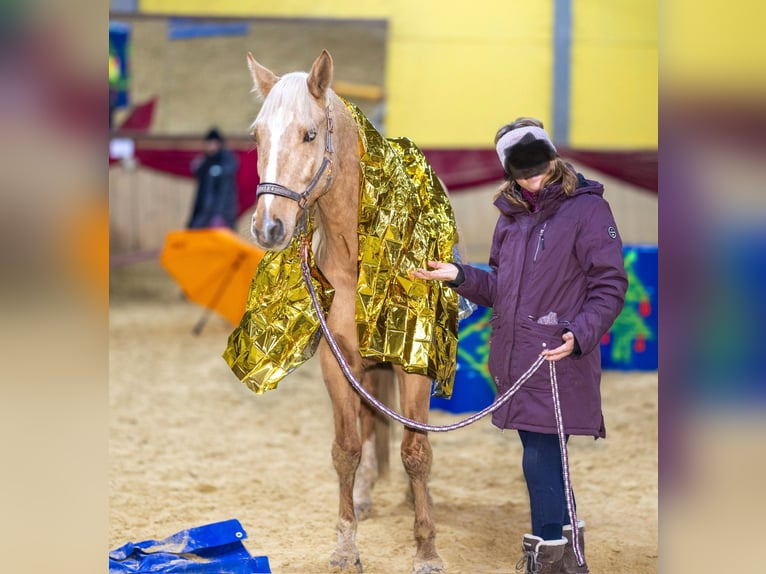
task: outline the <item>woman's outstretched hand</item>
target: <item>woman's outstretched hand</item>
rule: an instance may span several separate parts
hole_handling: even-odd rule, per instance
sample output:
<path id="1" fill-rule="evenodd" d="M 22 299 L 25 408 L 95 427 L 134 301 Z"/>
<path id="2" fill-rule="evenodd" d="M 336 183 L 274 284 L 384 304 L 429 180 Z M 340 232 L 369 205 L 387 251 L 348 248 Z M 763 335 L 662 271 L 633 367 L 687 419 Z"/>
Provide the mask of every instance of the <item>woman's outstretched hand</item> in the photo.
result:
<path id="1" fill-rule="evenodd" d="M 416 269 L 412 273 L 413 278 L 430 280 L 453 281 L 457 278 L 458 272 L 458 268 L 454 264 L 445 262 L 429 261 L 428 265 L 432 270 L 421 268 Z"/>

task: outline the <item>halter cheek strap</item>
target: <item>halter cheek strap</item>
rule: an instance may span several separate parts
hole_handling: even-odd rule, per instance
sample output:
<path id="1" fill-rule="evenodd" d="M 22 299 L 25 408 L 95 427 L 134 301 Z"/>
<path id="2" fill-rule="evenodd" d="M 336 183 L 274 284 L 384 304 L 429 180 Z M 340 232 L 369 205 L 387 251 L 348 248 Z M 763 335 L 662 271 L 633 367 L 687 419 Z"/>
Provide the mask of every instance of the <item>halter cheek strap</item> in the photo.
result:
<path id="1" fill-rule="evenodd" d="M 263 182 L 258 185 L 256 191 L 256 201 L 262 194 L 267 194 L 278 195 L 296 201 L 302 209 L 306 209 L 310 195 L 317 185 L 325 171 L 329 168 L 328 175 L 325 184 L 325 191 L 331 184 L 333 179 L 332 170 L 332 155 L 334 151 L 333 144 L 332 135 L 334 131 L 334 125 L 331 113 L 332 111 L 329 101 L 325 109 L 326 114 L 327 126 L 325 142 L 325 152 L 321 165 L 306 188 L 302 193 L 298 193 L 278 183 Z"/>

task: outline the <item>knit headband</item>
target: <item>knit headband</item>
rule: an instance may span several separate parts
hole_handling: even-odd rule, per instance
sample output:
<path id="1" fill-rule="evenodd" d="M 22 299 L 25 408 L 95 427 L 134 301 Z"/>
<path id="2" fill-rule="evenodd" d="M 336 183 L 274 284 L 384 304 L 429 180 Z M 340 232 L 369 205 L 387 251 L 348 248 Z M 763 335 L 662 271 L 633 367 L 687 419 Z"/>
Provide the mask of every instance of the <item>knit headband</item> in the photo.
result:
<path id="1" fill-rule="evenodd" d="M 502 136 L 498 141 L 496 145 L 496 149 L 501 165 L 505 166 L 506 155 L 506 151 L 518 143 L 522 138 L 528 134 L 532 135 L 535 139 L 544 141 L 556 153 L 556 149 L 544 129 L 536 126 L 525 126 L 511 130 Z"/>

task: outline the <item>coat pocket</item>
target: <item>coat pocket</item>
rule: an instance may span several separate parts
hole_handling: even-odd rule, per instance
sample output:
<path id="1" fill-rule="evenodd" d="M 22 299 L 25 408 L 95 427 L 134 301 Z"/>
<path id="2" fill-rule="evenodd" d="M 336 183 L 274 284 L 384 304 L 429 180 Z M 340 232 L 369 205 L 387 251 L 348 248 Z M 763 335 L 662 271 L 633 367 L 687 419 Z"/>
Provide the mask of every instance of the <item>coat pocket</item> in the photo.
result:
<path id="1" fill-rule="evenodd" d="M 537 360 L 541 352 L 561 346 L 563 342 L 562 337 L 567 325 L 556 324 L 550 325 L 539 324 L 530 320 L 521 322 L 517 327 L 513 352 L 512 368 L 515 381 Z M 545 361 L 524 385 L 525 388 L 550 390 L 550 378 L 548 362 Z M 556 363 L 557 373 L 560 375 L 570 361 L 562 360 Z"/>

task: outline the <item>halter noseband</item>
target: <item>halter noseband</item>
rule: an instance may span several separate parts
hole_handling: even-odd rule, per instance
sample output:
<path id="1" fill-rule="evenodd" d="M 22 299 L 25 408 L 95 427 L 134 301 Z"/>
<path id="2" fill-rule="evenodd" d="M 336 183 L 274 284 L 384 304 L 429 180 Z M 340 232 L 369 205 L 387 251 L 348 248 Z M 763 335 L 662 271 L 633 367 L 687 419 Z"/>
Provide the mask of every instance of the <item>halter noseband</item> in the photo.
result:
<path id="1" fill-rule="evenodd" d="M 258 184 L 256 191 L 256 201 L 262 194 L 269 194 L 282 196 L 296 201 L 303 210 L 307 209 L 308 198 L 318 183 L 327 168 L 330 168 L 325 185 L 326 190 L 331 183 L 333 178 L 332 173 L 332 161 L 333 147 L 332 136 L 334 129 L 332 114 L 331 104 L 329 101 L 325 109 L 327 126 L 324 155 L 322 162 L 318 170 L 306 188 L 302 193 L 298 193 L 277 183 L 264 182 Z"/>

